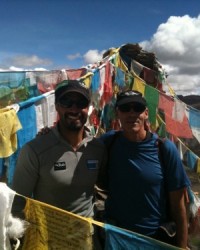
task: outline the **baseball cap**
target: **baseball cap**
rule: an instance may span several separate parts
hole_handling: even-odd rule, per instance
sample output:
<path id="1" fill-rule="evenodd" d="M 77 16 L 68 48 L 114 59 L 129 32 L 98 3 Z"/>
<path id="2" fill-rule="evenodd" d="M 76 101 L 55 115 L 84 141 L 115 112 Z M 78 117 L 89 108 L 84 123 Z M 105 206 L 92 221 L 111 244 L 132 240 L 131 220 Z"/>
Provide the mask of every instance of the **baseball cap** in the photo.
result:
<path id="1" fill-rule="evenodd" d="M 121 92 L 117 95 L 116 106 L 119 106 L 125 104 L 135 102 L 133 103 L 138 103 L 146 107 L 147 105 L 147 103 L 145 99 L 140 92 L 131 90 L 129 90 L 127 91 Z"/>
<path id="2" fill-rule="evenodd" d="M 90 93 L 89 89 L 85 86 L 85 84 L 77 80 L 64 80 L 57 85 L 55 89 L 55 102 L 58 102 L 59 99 L 66 94 L 71 92 L 75 92 L 81 94 L 83 96 L 90 102 Z"/>

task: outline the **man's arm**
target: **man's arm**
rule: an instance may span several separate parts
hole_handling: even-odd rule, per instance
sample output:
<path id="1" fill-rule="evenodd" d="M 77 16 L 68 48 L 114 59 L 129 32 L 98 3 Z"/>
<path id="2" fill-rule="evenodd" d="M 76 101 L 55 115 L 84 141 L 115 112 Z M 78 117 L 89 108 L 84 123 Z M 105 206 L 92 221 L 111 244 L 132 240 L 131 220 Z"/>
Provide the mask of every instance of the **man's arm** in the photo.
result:
<path id="1" fill-rule="evenodd" d="M 38 159 L 35 153 L 30 147 L 30 146 L 26 144 L 20 151 L 17 161 L 16 169 L 15 169 L 12 187 L 13 190 L 17 192 L 17 193 L 27 197 L 32 197 L 33 192 L 38 178 L 38 165 L 39 167 Z M 24 205 L 25 205 L 24 199 L 20 198 L 18 195 L 13 204 L 12 211 L 12 213 L 16 216 L 22 217 L 22 210 L 24 209 Z"/>
<path id="2" fill-rule="evenodd" d="M 182 188 L 182 189 L 175 191 L 173 191 L 169 193 L 170 213 L 172 220 L 174 220 L 176 224 L 177 235 L 176 236 L 177 246 L 181 248 L 186 249 L 187 245 L 188 237 L 188 225 L 186 208 L 185 201 L 185 196 L 186 188 Z"/>

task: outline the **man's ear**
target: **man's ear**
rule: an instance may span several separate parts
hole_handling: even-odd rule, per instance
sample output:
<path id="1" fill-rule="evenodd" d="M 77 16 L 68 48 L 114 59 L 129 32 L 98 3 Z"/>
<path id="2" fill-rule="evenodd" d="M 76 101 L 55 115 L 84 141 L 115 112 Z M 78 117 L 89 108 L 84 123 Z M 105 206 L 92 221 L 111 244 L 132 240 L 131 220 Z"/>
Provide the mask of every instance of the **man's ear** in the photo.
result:
<path id="1" fill-rule="evenodd" d="M 146 119 L 150 118 L 149 117 L 149 111 L 147 107 L 144 112 L 145 112 Z"/>
<path id="2" fill-rule="evenodd" d="M 150 131 L 151 125 L 150 127 L 150 123 L 148 119 L 147 118 L 144 122 L 144 127 L 146 131 Z"/>

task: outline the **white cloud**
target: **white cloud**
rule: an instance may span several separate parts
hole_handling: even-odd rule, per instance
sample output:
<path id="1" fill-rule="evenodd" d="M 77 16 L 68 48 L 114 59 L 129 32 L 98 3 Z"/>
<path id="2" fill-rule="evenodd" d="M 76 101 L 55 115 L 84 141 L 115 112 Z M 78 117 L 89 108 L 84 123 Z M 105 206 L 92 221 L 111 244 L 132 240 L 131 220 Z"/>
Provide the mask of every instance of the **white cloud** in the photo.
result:
<path id="1" fill-rule="evenodd" d="M 144 41 L 139 44 L 146 50 L 150 51 L 155 53 L 158 59 L 164 67 L 169 75 L 168 80 L 170 84 L 178 94 L 189 94 L 191 93 L 200 94 L 200 51 L 200 15 L 197 17 L 192 17 L 185 15 L 186 16 L 179 17 L 171 16 L 167 21 L 167 22 L 160 25 L 159 26 L 156 32 L 149 41 Z"/>
<path id="2" fill-rule="evenodd" d="M 28 69 L 26 68 L 21 68 L 13 66 L 9 66 L 11 67 L 4 69 L 6 68 L 0 68 L 0 72 L 11 71 L 45 71 L 48 69 L 42 68 L 37 68 L 31 69 L 33 68 Z"/>
<path id="3" fill-rule="evenodd" d="M 86 64 L 91 64 L 97 62 L 102 59 L 103 54 L 105 51 L 106 50 L 101 51 L 95 50 L 90 50 L 83 55 L 84 61 Z"/>
<path id="4" fill-rule="evenodd" d="M 30 67 L 41 66 L 39 65 L 46 66 L 52 64 L 52 61 L 48 59 L 44 59 L 40 58 L 36 55 L 30 55 L 32 56 L 26 55 L 16 55 L 8 57 L 2 59 L 1 66 L 1 67 L 6 68 L 10 67 L 9 65 L 16 65 L 11 67 L 13 67 L 20 68 Z"/>
<path id="5" fill-rule="evenodd" d="M 67 59 L 72 60 L 74 60 L 78 58 L 81 58 L 81 54 L 80 53 L 76 53 L 76 54 L 67 55 Z"/>
<path id="6" fill-rule="evenodd" d="M 200 87 L 199 83 L 200 77 L 197 75 L 192 77 L 189 75 L 183 74 L 179 74 L 175 75 L 171 74 L 169 77 L 168 81 L 170 86 L 172 86 L 174 90 L 177 94 L 188 95 L 192 94 L 196 95 L 200 94 Z"/>

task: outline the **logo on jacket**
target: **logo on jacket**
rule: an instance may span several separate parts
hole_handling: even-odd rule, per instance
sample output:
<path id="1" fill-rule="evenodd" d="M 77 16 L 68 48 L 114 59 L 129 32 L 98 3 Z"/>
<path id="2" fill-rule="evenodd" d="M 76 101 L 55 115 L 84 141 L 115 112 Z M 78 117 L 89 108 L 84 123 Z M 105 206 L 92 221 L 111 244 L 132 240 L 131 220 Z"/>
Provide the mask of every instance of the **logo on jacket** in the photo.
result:
<path id="1" fill-rule="evenodd" d="M 87 160 L 87 168 L 91 170 L 99 169 L 98 168 L 98 160 Z"/>
<path id="2" fill-rule="evenodd" d="M 64 162 L 57 162 L 55 163 L 54 164 L 54 170 L 56 171 L 61 170 L 65 170 L 66 168 L 66 163 Z"/>

